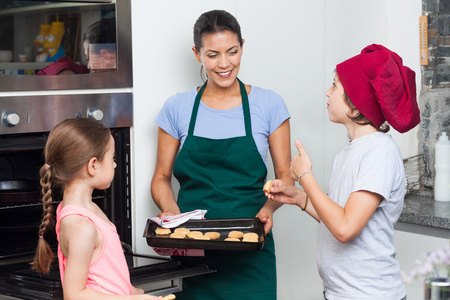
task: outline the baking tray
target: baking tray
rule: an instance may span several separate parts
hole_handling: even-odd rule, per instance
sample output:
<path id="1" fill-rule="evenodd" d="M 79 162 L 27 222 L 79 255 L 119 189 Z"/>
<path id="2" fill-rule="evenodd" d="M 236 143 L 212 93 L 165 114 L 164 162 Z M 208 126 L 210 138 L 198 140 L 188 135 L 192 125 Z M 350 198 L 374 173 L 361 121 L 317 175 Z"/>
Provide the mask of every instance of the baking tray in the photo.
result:
<path id="1" fill-rule="evenodd" d="M 240 218 L 238 219 L 211 219 L 191 220 L 184 223 L 175 228 L 171 228 L 172 232 L 177 228 L 186 228 L 192 231 L 200 231 L 204 233 L 210 231 L 215 231 L 220 233 L 220 238 L 217 240 L 211 240 L 179 239 L 171 238 L 168 236 L 156 236 L 155 229 L 162 227 L 148 219 L 144 233 L 148 245 L 152 247 L 163 248 L 201 249 L 208 250 L 244 251 L 258 251 L 262 249 L 267 240 L 264 230 L 264 224 L 257 218 Z M 233 230 L 240 231 L 244 233 L 252 232 L 257 233 L 260 237 L 258 242 L 243 242 L 223 241 L 228 237 L 228 233 Z"/>

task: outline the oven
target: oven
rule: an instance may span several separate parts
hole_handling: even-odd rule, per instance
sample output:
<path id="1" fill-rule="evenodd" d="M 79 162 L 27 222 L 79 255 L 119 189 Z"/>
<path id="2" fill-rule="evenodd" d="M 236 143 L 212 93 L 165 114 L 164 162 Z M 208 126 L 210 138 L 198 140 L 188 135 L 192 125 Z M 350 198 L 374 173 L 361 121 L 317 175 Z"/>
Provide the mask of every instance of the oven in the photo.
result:
<path id="1" fill-rule="evenodd" d="M 135 254 L 131 249 L 133 241 L 132 229 L 133 203 L 131 188 L 132 174 L 130 148 L 130 135 L 132 123 L 132 93 L 126 93 L 0 97 L 0 261 L 0 299 L 62 299 L 62 290 L 57 259 L 55 258 L 51 273 L 47 275 L 39 274 L 31 270 L 30 266 L 38 240 L 38 229 L 42 215 L 42 210 L 38 170 L 44 163 L 43 150 L 50 130 L 58 123 L 67 118 L 93 118 L 110 128 L 115 141 L 117 164 L 112 185 L 106 190 L 94 190 L 93 200 L 115 225 L 123 245 L 130 272 L 132 284 L 143 289 L 147 294 L 162 295 L 182 290 L 182 278 L 214 272 L 204 265 L 185 265 L 176 260 L 165 257 Z M 53 232 L 44 237 L 56 251 L 57 245 L 56 236 Z M 61 199 L 56 190 L 54 203 L 55 209 Z"/>

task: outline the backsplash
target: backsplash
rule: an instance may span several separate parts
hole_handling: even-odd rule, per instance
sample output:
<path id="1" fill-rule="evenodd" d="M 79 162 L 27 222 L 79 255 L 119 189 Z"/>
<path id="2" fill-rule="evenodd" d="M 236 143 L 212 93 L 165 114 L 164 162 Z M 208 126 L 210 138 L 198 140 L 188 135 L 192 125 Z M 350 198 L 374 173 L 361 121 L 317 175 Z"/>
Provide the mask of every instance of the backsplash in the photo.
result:
<path id="1" fill-rule="evenodd" d="M 421 190 L 432 190 L 434 185 L 435 166 L 434 155 L 434 146 L 440 136 L 441 132 L 446 131 L 450 136 L 450 1 L 446 0 L 422 0 L 422 7 L 423 15 L 428 15 L 428 53 L 429 57 L 428 64 L 421 67 L 422 76 L 421 91 L 419 97 L 419 105 L 421 112 L 421 118 L 420 129 L 418 134 L 419 148 L 418 150 L 419 154 L 424 154 L 430 170 L 430 176 L 424 176 L 421 185 Z"/>

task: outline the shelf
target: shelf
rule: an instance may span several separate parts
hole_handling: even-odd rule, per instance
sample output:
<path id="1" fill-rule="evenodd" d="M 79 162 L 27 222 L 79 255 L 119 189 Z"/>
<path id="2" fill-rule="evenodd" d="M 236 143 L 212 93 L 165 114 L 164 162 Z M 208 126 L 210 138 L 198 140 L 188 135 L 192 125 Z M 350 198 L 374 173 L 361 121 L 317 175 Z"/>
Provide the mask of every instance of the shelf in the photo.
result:
<path id="1" fill-rule="evenodd" d="M 17 70 L 21 69 L 26 70 L 32 70 L 41 69 L 49 65 L 52 62 L 12 62 L 8 63 L 0 63 L 0 70 Z"/>

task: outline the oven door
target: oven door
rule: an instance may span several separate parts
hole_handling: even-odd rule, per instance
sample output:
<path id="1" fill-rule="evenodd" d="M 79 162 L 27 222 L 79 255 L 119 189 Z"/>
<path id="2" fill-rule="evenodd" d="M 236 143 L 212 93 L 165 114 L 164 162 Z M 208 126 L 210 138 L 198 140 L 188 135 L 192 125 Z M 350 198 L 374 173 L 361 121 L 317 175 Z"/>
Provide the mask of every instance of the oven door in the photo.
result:
<path id="1" fill-rule="evenodd" d="M 184 278 L 207 274 L 216 272 L 215 270 L 211 270 L 207 265 L 201 264 L 194 265 L 181 264 L 180 261 L 158 256 L 154 256 L 134 254 L 126 254 L 127 260 L 130 270 L 131 282 L 133 286 L 143 289 L 146 294 L 157 295 L 166 295 L 172 293 L 178 292 L 182 290 L 182 279 Z"/>
<path id="2" fill-rule="evenodd" d="M 130 253 L 125 253 L 130 272 L 131 282 L 133 286 L 143 289 L 146 294 L 157 295 L 164 295 L 177 292 L 182 290 L 182 279 L 188 277 L 206 274 L 216 272 L 205 265 L 186 265 L 172 259 L 158 256 L 143 255 Z M 28 262 L 26 263 L 17 264 L 6 266 L 0 265 L 2 276 L 0 279 L 0 300 L 7 299 L 23 299 L 32 300 L 63 299 L 63 294 L 59 271 L 57 262 L 53 265 L 52 270 L 49 274 L 39 274 L 31 270 Z"/>

